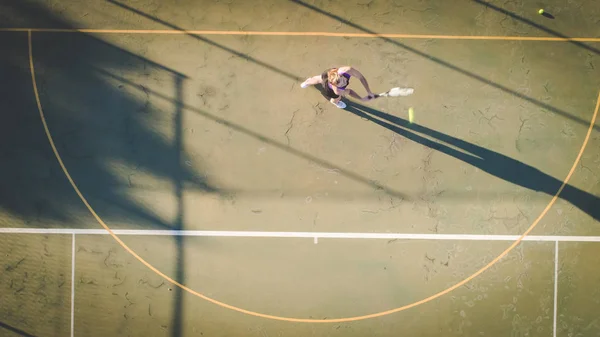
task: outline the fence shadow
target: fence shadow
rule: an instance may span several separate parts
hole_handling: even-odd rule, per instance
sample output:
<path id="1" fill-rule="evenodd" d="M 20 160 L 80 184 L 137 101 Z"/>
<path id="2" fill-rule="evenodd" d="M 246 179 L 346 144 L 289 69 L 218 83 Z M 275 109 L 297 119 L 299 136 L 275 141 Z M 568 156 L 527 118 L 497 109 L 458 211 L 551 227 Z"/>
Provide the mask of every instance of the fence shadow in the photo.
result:
<path id="1" fill-rule="evenodd" d="M 32 42 L 37 84 L 45 117 L 57 149 L 76 184 L 97 213 L 111 226 L 132 229 L 183 229 L 184 210 L 183 201 L 184 187 L 211 194 L 220 193 L 202 171 L 202 163 L 194 160 L 191 167 L 185 161 L 192 161 L 183 147 L 183 99 L 187 76 L 92 36 L 81 33 L 33 33 Z M 0 84 L 0 110 L 2 114 L 0 124 L 1 159 L 0 172 L 0 227 L 52 227 L 99 228 L 98 224 L 85 207 L 67 180 L 53 153 L 43 128 L 35 101 L 28 59 L 28 41 L 26 33 L 0 33 L 0 43 L 4 51 L 0 54 L 0 69 L 4 77 Z M 3 26 L 21 26 L 22 22 L 31 22 L 50 28 L 76 28 L 45 7 L 25 1 L 0 3 L 0 11 L 11 14 L 11 20 L 3 22 Z M 161 78 L 174 95 L 172 104 L 158 106 L 151 96 L 134 93 L 114 78 L 109 78 L 97 69 L 120 74 L 129 72 Z M 184 315 L 181 290 L 177 288 L 171 313 L 172 321 L 170 325 L 173 336 L 181 336 L 181 319 Z M 176 201 L 175 217 L 171 218 L 159 209 L 142 201 L 148 193 L 155 193 L 158 197 Z M 183 240 L 179 237 L 175 241 L 175 279 L 181 282 L 185 280 Z M 29 321 L 38 316 L 34 308 L 13 313 Z M 56 321 L 67 320 L 58 310 L 54 315 Z M 95 329 L 110 329 L 110 323 L 105 326 L 99 321 Z M 44 275 L 46 282 L 51 285 L 53 275 Z M 4 298 L 8 301 L 19 301 L 16 296 Z M 136 84 L 143 92 L 147 90 L 142 84 Z M 47 329 L 40 321 L 38 329 Z"/>

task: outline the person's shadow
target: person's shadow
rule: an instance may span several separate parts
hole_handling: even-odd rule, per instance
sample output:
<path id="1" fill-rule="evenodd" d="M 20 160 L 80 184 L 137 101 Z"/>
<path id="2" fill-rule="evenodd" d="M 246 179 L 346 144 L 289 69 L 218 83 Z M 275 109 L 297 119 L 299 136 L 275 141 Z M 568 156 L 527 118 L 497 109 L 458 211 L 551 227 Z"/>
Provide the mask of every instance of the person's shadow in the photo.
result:
<path id="1" fill-rule="evenodd" d="M 345 99 L 347 106 L 345 110 L 388 129 L 406 138 L 435 150 L 439 151 L 476 167 L 492 175 L 528 189 L 541 192 L 554 196 L 559 189 L 563 182 L 531 166 L 496 152 L 417 124 L 412 124 L 403 119 Z M 558 197 L 567 201 L 592 217 L 596 220 L 600 220 L 600 198 L 567 184 Z M 418 132 L 465 151 L 462 152 L 451 147 L 431 140 L 414 133 Z"/>

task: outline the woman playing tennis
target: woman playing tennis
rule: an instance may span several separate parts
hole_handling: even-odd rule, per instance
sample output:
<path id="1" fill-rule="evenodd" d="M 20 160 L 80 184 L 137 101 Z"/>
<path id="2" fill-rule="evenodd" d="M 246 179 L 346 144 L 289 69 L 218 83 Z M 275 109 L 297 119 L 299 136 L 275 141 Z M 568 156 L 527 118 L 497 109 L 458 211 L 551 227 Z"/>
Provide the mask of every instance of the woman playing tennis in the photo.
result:
<path id="1" fill-rule="evenodd" d="M 319 84 L 323 85 L 325 92 L 325 94 L 331 103 L 342 109 L 346 107 L 345 103 L 341 101 L 342 97 L 349 95 L 355 98 L 363 101 L 367 101 L 376 97 L 376 96 L 370 89 L 366 78 L 357 70 L 349 66 L 345 66 L 337 68 L 331 68 L 319 75 L 309 78 L 301 84 L 301 88 L 306 88 L 309 86 Z M 367 96 L 361 98 L 354 90 L 347 88 L 347 87 L 352 76 L 358 78 L 365 88 L 367 92 Z"/>

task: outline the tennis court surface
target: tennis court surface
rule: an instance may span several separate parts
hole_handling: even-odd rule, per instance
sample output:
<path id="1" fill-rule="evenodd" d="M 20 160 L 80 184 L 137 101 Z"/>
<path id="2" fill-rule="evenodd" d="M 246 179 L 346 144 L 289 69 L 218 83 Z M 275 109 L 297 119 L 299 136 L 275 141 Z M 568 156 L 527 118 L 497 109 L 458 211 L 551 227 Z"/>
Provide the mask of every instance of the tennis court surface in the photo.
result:
<path id="1" fill-rule="evenodd" d="M 96 1 L 22 1 L 0 4 L 0 112 L 0 263 L 0 336 L 15 336 L 586 336 L 600 336 L 600 273 L 596 266 L 600 247 L 600 20 L 600 3 L 590 0 L 573 3 L 552 0 L 542 6 L 532 1 L 342 1 Z M 414 95 L 361 102 L 348 98 L 346 110 L 331 105 L 316 88 L 300 89 L 300 82 L 329 68 L 348 64 L 363 72 L 375 93 L 395 87 L 414 87 Z M 364 95 L 359 79 L 353 78 L 349 87 Z M 415 122 L 408 122 L 408 108 L 414 108 Z"/>

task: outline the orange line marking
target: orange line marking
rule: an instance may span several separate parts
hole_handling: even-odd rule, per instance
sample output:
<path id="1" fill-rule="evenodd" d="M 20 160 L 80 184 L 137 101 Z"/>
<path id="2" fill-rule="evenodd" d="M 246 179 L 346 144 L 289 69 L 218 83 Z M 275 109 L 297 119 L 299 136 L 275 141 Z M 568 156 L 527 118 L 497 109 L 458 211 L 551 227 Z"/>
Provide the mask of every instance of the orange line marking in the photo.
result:
<path id="1" fill-rule="evenodd" d="M 450 287 L 426 298 L 404 306 L 380 312 L 359 316 L 331 319 L 310 319 L 285 317 L 260 313 L 230 305 L 211 298 L 180 283 L 163 273 L 141 257 L 123 242 L 98 215 L 83 195 L 69 173 L 56 147 L 47 124 L 38 92 L 33 59 L 32 38 L 32 30 L 28 30 L 29 62 L 35 98 L 45 132 L 54 154 L 71 185 L 81 200 L 100 225 L 127 251 L 139 261 L 151 270 L 169 282 L 196 296 L 219 306 L 242 313 L 258 317 L 282 321 L 304 323 L 335 323 L 356 321 L 379 317 L 402 311 L 429 302 L 446 294 L 462 286 L 484 272 L 504 257 L 513 249 L 533 230 L 554 204 L 573 174 L 582 156 L 590 138 L 600 107 L 600 93 L 599 93 L 596 106 L 585 138 L 578 154 L 570 170 L 559 189 L 545 208 L 523 235 L 493 260 L 470 276 Z"/>
<path id="2" fill-rule="evenodd" d="M 257 31 L 229 31 L 207 30 L 147 30 L 125 29 L 91 29 L 83 28 L 79 29 L 75 28 L 71 29 L 33 28 L 0 28 L 0 32 L 31 32 L 54 33 L 85 33 L 108 34 L 162 34 L 185 35 L 240 35 L 263 36 L 308 36 L 331 37 L 379 38 L 423 39 L 469 40 L 494 40 L 517 41 L 536 41 L 559 42 L 600 42 L 600 38 L 586 37 L 574 37 L 570 38 L 556 37 L 536 37 L 514 36 L 480 36 L 458 35 L 432 35 L 384 33 L 380 34 L 362 33 L 309 32 L 279 32 Z"/>

